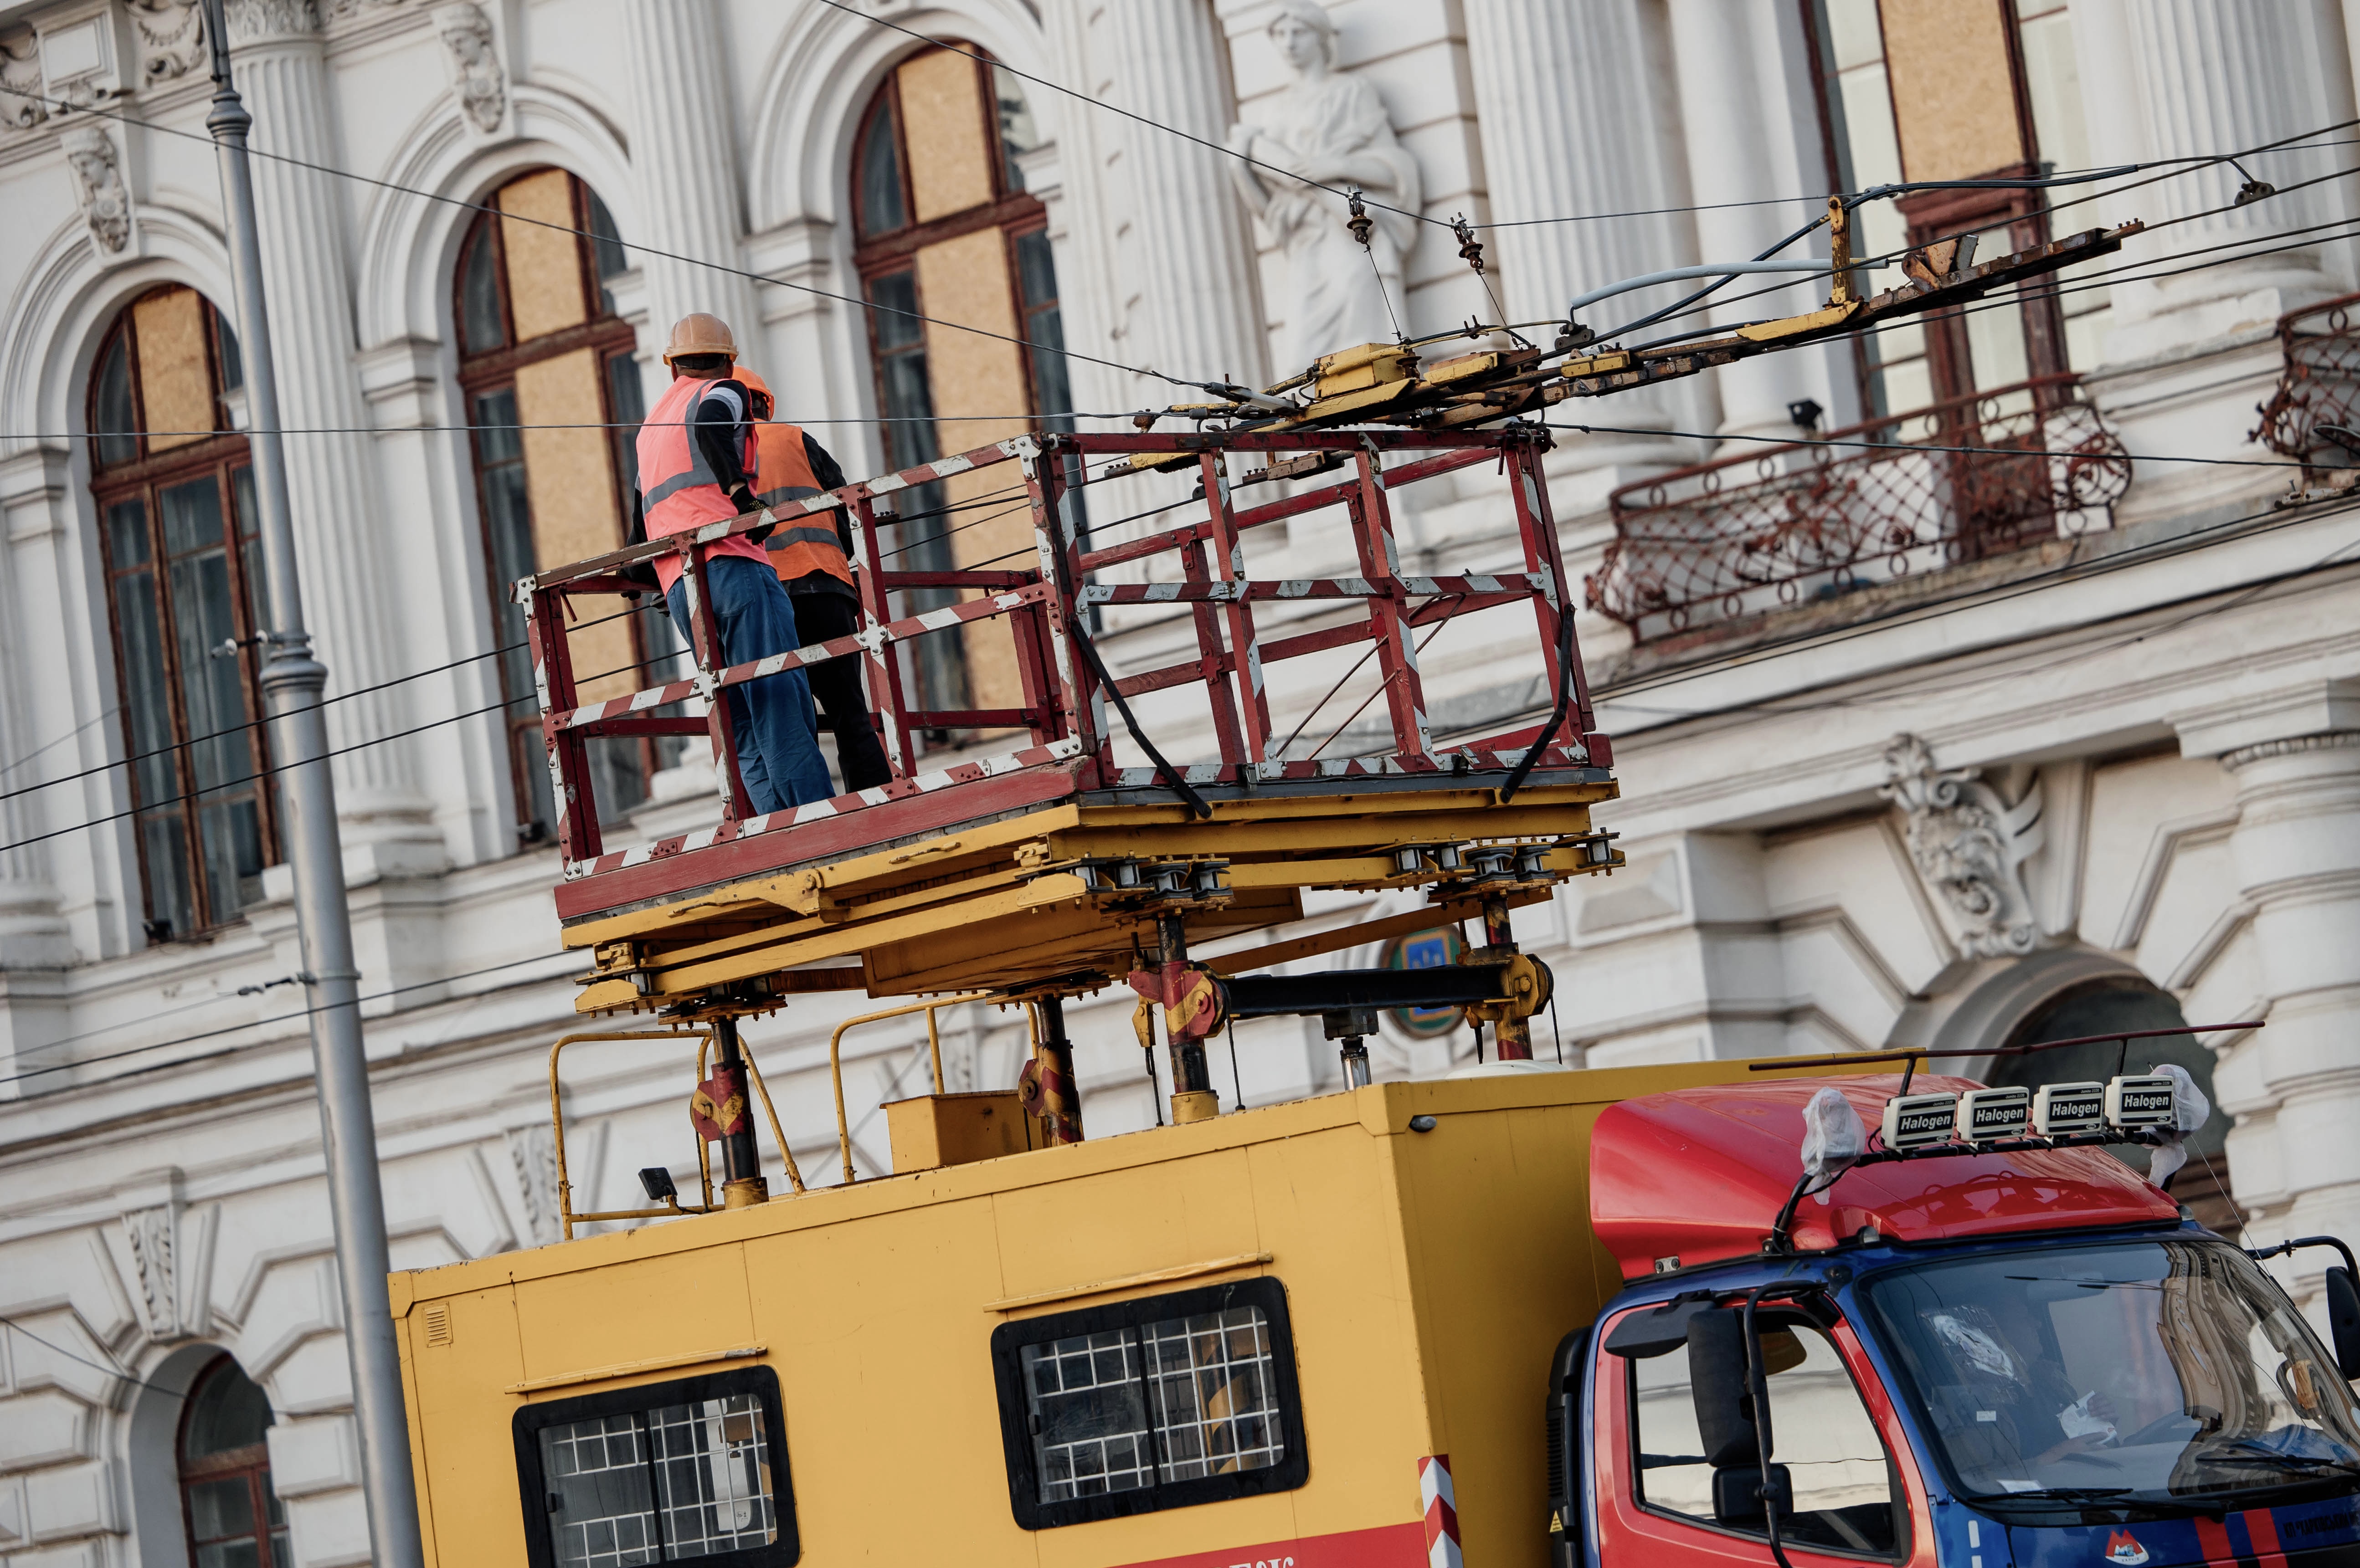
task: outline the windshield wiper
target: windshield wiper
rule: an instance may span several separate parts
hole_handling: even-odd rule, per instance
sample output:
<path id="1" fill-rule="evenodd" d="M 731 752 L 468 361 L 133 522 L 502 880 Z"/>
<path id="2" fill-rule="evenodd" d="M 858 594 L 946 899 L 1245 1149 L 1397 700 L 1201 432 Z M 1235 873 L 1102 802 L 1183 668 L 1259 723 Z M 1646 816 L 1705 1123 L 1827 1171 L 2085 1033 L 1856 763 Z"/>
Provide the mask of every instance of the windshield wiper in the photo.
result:
<path id="1" fill-rule="evenodd" d="M 2360 1462 L 2291 1454 L 2248 1445 L 2246 1440 L 2234 1440 L 2217 1448 L 2203 1449 L 2192 1456 L 2198 1464 L 2234 1464 L 2265 1465 L 2300 1474 L 2317 1474 L 2323 1471 L 2351 1473 L 2360 1472 Z"/>
<path id="2" fill-rule="evenodd" d="M 2131 1486 L 2060 1486 L 2023 1492 L 1982 1495 L 1975 1498 L 1978 1506 L 2003 1509 L 2006 1504 L 2060 1505 L 2122 1510 L 2128 1514 L 2174 1518 L 2215 1512 L 2219 1505 L 2141 1492 Z"/>

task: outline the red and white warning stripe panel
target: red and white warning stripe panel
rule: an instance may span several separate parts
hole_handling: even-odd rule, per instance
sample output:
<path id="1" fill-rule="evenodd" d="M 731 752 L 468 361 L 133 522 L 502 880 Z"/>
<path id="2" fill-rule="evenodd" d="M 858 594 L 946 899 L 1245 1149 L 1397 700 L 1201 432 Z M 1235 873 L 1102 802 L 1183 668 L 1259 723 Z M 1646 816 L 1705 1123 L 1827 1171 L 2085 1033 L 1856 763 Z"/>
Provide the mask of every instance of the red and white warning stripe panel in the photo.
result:
<path id="1" fill-rule="evenodd" d="M 781 831 L 967 783 L 1068 761 L 1081 755 L 1081 742 L 1068 738 L 1000 756 L 959 763 L 950 768 L 794 808 L 661 840 L 566 866 L 565 877 L 570 880 L 638 866 L 770 832 Z"/>
<path id="2" fill-rule="evenodd" d="M 833 658 L 866 651 L 873 653 L 886 645 L 971 621 L 1005 614 L 1051 596 L 1049 589 L 1038 584 L 935 609 L 856 633 L 720 670 L 716 684 L 726 687 L 813 665 Z M 552 734 L 679 702 L 703 694 L 699 678 L 694 677 L 544 717 L 544 733 Z"/>
<path id="3" fill-rule="evenodd" d="M 1521 760 L 1522 752 L 1499 753 L 1469 749 L 1436 755 L 1405 754 L 1371 757 L 1262 762 L 1249 765 L 1257 781 L 1266 781 L 1442 775 L 1454 774 L 1453 757 L 1467 757 L 1470 769 L 1502 770 L 1513 768 Z M 1236 780 L 1239 764 L 1196 763 L 1177 769 L 1191 785 L 1218 785 Z M 1579 746 L 1551 746 L 1535 760 L 1535 768 L 1587 767 L 1587 751 Z M 1165 788 L 1163 773 L 1153 768 L 1125 768 L 1118 771 L 1112 787 L 1127 789 Z"/>
<path id="4" fill-rule="evenodd" d="M 1427 1568 L 1463 1568 L 1454 1488 L 1447 1454 L 1422 1457 L 1419 1462 L 1419 1486 L 1424 1517 Z"/>
<path id="5" fill-rule="evenodd" d="M 1398 578 L 1379 582 L 1355 577 L 1328 579 L 1254 581 L 1221 580 L 1204 583 L 1159 583 L 1086 585 L 1078 592 L 1077 600 L 1084 604 L 1150 604 L 1185 602 L 1223 603 L 1356 598 L 1390 598 L 1397 588 L 1405 595 L 1469 598 L 1504 596 L 1520 599 L 1537 594 L 1554 609 L 1558 605 L 1553 581 L 1548 572 L 1536 572 L 1510 574 Z"/>
<path id="6" fill-rule="evenodd" d="M 1030 456 L 1038 450 L 1037 443 L 1028 438 L 1020 437 L 949 456 L 866 483 L 863 486 L 871 495 L 881 495 L 929 483 L 998 462 Z"/>

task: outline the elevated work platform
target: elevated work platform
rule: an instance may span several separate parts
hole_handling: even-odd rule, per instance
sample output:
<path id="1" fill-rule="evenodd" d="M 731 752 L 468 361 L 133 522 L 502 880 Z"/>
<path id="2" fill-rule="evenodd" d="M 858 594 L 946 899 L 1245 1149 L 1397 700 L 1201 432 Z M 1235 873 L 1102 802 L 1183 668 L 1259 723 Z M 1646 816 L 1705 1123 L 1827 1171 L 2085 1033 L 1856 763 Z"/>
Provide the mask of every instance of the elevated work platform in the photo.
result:
<path id="1" fill-rule="evenodd" d="M 1094 989 L 1199 942 L 1287 922 L 1311 889 L 1426 887 L 1432 906 L 1395 922 L 1409 931 L 1506 910 L 1613 858 L 1587 808 L 1614 794 L 1607 737 L 1596 733 L 1569 619 L 1570 593 L 1539 471 L 1545 431 L 1506 430 L 1073 435 L 1026 437 L 524 581 L 566 867 L 556 897 L 567 942 L 596 957 L 577 1005 L 582 1011 L 746 1012 L 799 990 L 858 987 L 881 996 L 972 989 L 1051 997 Z M 859 658 L 895 775 L 885 786 L 768 815 L 752 813 L 716 696 L 745 682 L 834 658 Z M 853 538 L 864 613 L 858 635 L 736 667 L 721 664 L 705 583 L 705 554 L 724 537 L 840 511 Z M 669 551 L 684 558 L 698 669 L 683 681 L 598 702 L 581 701 L 563 626 L 645 589 L 617 573 Z M 600 735 L 705 735 L 717 765 L 722 822 L 699 833 L 617 850 L 604 842 L 586 744 Z M 1523 642 L 1554 706 L 1543 724 L 1444 747 L 1435 742 L 1416 656 L 1446 622 L 1489 614 L 1499 644 Z M 1522 572 L 1428 578 L 1402 572 L 1388 497 L 1404 486 L 1479 464 L 1499 465 L 1524 557 Z M 923 500 L 953 477 L 1000 465 L 1022 487 L 1032 547 L 1007 569 L 889 571 L 880 502 Z M 1273 726 L 1264 671 L 1281 660 L 1356 649 L 1390 739 L 1373 755 L 1290 757 Z M 1198 519 L 1099 546 L 1076 526 L 1075 493 L 1153 470 L 1194 469 L 1203 489 Z M 1011 708 L 947 710 L 923 705 L 917 641 L 1004 634 L 1022 695 Z M 1324 513 L 1351 543 L 1356 576 L 1260 582 L 1246 576 L 1246 531 Z M 1102 606 L 1150 606 L 1192 625 L 1194 657 L 1115 680 L 1090 631 Z M 1130 699 L 1185 685 L 1207 708 L 1217 755 L 1173 761 L 1135 721 Z M 1006 736 L 1005 749 L 928 770 L 918 737 L 947 731 Z M 1307 938 L 1200 966 L 1225 975 L 1324 950 Z M 1338 475 L 1258 506 L 1238 502 L 1251 485 Z M 1150 765 L 1122 766 L 1113 752 L 1118 725 Z M 1359 946 L 1383 933 L 1362 925 L 1326 942 Z M 1259 620 L 1284 616 L 1285 635 L 1264 637 Z"/>

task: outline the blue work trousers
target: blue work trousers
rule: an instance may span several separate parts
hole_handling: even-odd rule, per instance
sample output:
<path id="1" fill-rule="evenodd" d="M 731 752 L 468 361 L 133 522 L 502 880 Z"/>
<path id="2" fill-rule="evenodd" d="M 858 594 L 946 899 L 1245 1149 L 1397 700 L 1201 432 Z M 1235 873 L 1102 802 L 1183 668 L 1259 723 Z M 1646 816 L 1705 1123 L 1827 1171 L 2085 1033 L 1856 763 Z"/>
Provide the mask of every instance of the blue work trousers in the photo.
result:
<path id="1" fill-rule="evenodd" d="M 816 713 L 804 672 L 797 669 L 727 689 L 734 746 L 740 774 L 755 813 L 763 814 L 827 799 L 834 793 L 827 765 L 816 741 Z M 742 557 L 718 556 L 706 561 L 706 578 L 721 637 L 723 665 L 739 665 L 800 647 L 792 600 L 770 565 Z M 667 608 L 684 642 L 694 647 L 686 603 L 687 584 L 684 574 L 667 595 Z"/>

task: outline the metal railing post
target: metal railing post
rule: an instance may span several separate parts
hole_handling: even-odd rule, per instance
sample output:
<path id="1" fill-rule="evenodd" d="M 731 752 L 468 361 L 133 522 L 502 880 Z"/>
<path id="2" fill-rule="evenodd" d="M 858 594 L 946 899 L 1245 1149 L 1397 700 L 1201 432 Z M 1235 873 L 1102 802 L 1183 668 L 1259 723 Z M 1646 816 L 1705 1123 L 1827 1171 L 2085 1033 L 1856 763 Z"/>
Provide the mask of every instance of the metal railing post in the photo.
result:
<path id="1" fill-rule="evenodd" d="M 214 93 L 206 124 L 217 145 L 250 410 L 249 435 L 268 596 L 268 656 L 259 677 L 268 705 L 273 754 L 281 768 L 280 798 L 305 975 L 313 1006 L 311 1026 L 328 1185 L 373 1559 L 379 1568 L 423 1568 L 398 1350 L 388 1289 L 388 1256 L 376 1138 L 325 725 L 320 703 L 328 671 L 312 657 L 302 609 L 246 134 L 253 123 L 233 84 L 223 0 L 205 0 Z"/>

